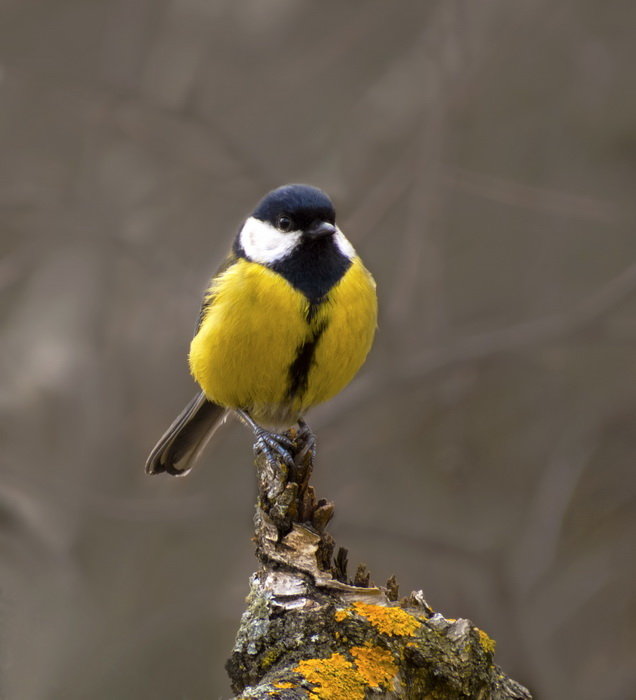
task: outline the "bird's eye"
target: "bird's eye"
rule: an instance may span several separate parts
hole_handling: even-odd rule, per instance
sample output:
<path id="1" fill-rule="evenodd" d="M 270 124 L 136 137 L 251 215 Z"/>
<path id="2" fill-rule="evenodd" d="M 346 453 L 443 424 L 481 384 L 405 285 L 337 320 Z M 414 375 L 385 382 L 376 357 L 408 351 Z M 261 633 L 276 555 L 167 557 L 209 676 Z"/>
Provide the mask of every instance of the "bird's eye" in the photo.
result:
<path id="1" fill-rule="evenodd" d="M 277 220 L 276 225 L 279 230 L 283 232 L 288 232 L 292 230 L 293 224 L 292 220 L 289 216 L 285 215 L 280 215 Z"/>

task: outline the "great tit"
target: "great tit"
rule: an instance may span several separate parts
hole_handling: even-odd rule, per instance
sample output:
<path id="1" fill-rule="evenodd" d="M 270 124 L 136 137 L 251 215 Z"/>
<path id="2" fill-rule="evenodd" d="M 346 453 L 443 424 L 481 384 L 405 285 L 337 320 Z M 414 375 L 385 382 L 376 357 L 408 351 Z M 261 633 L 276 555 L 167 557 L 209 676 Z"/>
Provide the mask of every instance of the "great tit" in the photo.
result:
<path id="1" fill-rule="evenodd" d="M 204 298 L 189 354 L 189 367 L 201 390 L 181 412 L 150 453 L 146 463 L 147 473 L 187 474 L 211 437 L 232 410 L 255 432 L 255 450 L 264 451 L 268 459 L 280 458 L 292 464 L 294 442 L 279 432 L 298 424 L 303 444 L 313 449 L 314 437 L 302 418 L 308 409 L 334 396 L 352 380 L 370 351 L 377 323 L 377 302 L 374 280 L 337 224 L 333 204 L 325 192 L 307 185 L 285 185 L 268 193 L 241 226 L 227 259 L 212 279 Z"/>

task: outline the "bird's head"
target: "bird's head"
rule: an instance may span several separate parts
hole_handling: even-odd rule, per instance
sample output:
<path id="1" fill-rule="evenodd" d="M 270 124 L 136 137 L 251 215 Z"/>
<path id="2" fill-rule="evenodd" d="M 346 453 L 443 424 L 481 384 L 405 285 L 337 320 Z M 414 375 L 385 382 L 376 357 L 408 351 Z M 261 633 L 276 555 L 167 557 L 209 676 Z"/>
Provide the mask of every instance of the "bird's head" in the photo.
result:
<path id="1" fill-rule="evenodd" d="M 312 245 L 319 240 L 330 241 L 349 257 L 355 253 L 336 225 L 334 207 L 328 196 L 320 189 L 308 185 L 292 184 L 280 187 L 270 192 L 260 201 L 250 217 L 245 222 L 239 233 L 237 241 L 242 252 L 251 260 L 265 264 L 273 264 L 287 257 L 302 246 L 308 244 Z"/>

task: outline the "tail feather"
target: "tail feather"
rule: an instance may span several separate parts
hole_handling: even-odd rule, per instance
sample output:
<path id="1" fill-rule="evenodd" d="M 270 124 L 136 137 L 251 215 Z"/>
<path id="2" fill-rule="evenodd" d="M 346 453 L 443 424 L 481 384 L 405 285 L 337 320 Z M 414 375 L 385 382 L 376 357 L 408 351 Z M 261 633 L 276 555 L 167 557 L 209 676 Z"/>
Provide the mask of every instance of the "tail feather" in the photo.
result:
<path id="1" fill-rule="evenodd" d="M 163 472 L 176 476 L 182 476 L 188 473 L 216 430 L 226 419 L 228 410 L 208 400 L 202 392 L 192 399 L 160 439 L 148 457 L 145 468 L 147 474 L 155 474 Z"/>

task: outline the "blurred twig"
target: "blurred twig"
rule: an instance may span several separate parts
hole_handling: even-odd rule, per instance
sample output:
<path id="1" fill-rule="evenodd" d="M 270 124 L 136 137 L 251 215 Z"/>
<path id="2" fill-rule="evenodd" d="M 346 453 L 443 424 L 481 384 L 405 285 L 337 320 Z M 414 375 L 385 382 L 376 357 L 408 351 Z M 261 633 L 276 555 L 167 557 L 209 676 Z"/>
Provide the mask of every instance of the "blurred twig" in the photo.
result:
<path id="1" fill-rule="evenodd" d="M 442 182 L 453 189 L 511 206 L 521 207 L 545 213 L 596 221 L 600 223 L 614 223 L 625 218 L 625 212 L 616 204 L 586 196 L 574 195 L 543 187 L 531 186 L 508 179 L 455 167 L 445 166 L 441 175 Z"/>
<path id="2" fill-rule="evenodd" d="M 549 459 L 529 506 L 526 524 L 522 533 L 517 537 L 512 557 L 512 576 L 519 594 L 523 599 L 543 578 L 555 561 L 568 507 L 572 500 L 576 487 L 598 444 L 596 427 L 588 420 L 577 420 L 558 445 Z"/>
<path id="3" fill-rule="evenodd" d="M 438 213 L 440 194 L 435 187 L 439 165 L 441 144 L 443 137 L 443 107 L 437 106 L 421 131 L 418 147 L 414 149 L 417 153 L 417 161 L 408 204 L 409 211 L 401 244 L 398 249 L 396 268 L 398 272 L 388 305 L 388 315 L 395 329 L 411 327 L 405 320 L 413 317 L 413 306 L 419 282 L 424 285 L 421 304 L 425 307 L 416 314 L 426 326 L 427 338 L 439 342 L 439 331 L 444 322 L 444 285 Z"/>
<path id="4" fill-rule="evenodd" d="M 404 194 L 412 181 L 417 161 L 410 141 L 393 163 L 385 169 L 379 171 L 379 177 L 376 182 L 369 184 L 365 197 L 346 218 L 343 227 L 348 232 L 353 232 L 352 237 L 356 242 L 361 241 L 369 236 L 389 210 L 396 204 Z"/>
<path id="5" fill-rule="evenodd" d="M 578 306 L 568 312 L 546 316 L 538 319 L 517 324 L 500 330 L 472 335 L 444 348 L 433 349 L 420 354 L 406 363 L 405 375 L 411 377 L 451 364 L 484 358 L 493 354 L 523 349 L 570 335 L 575 332 L 580 332 L 601 318 L 636 291 L 636 262 L 625 269 L 609 282 L 583 300 Z"/>

